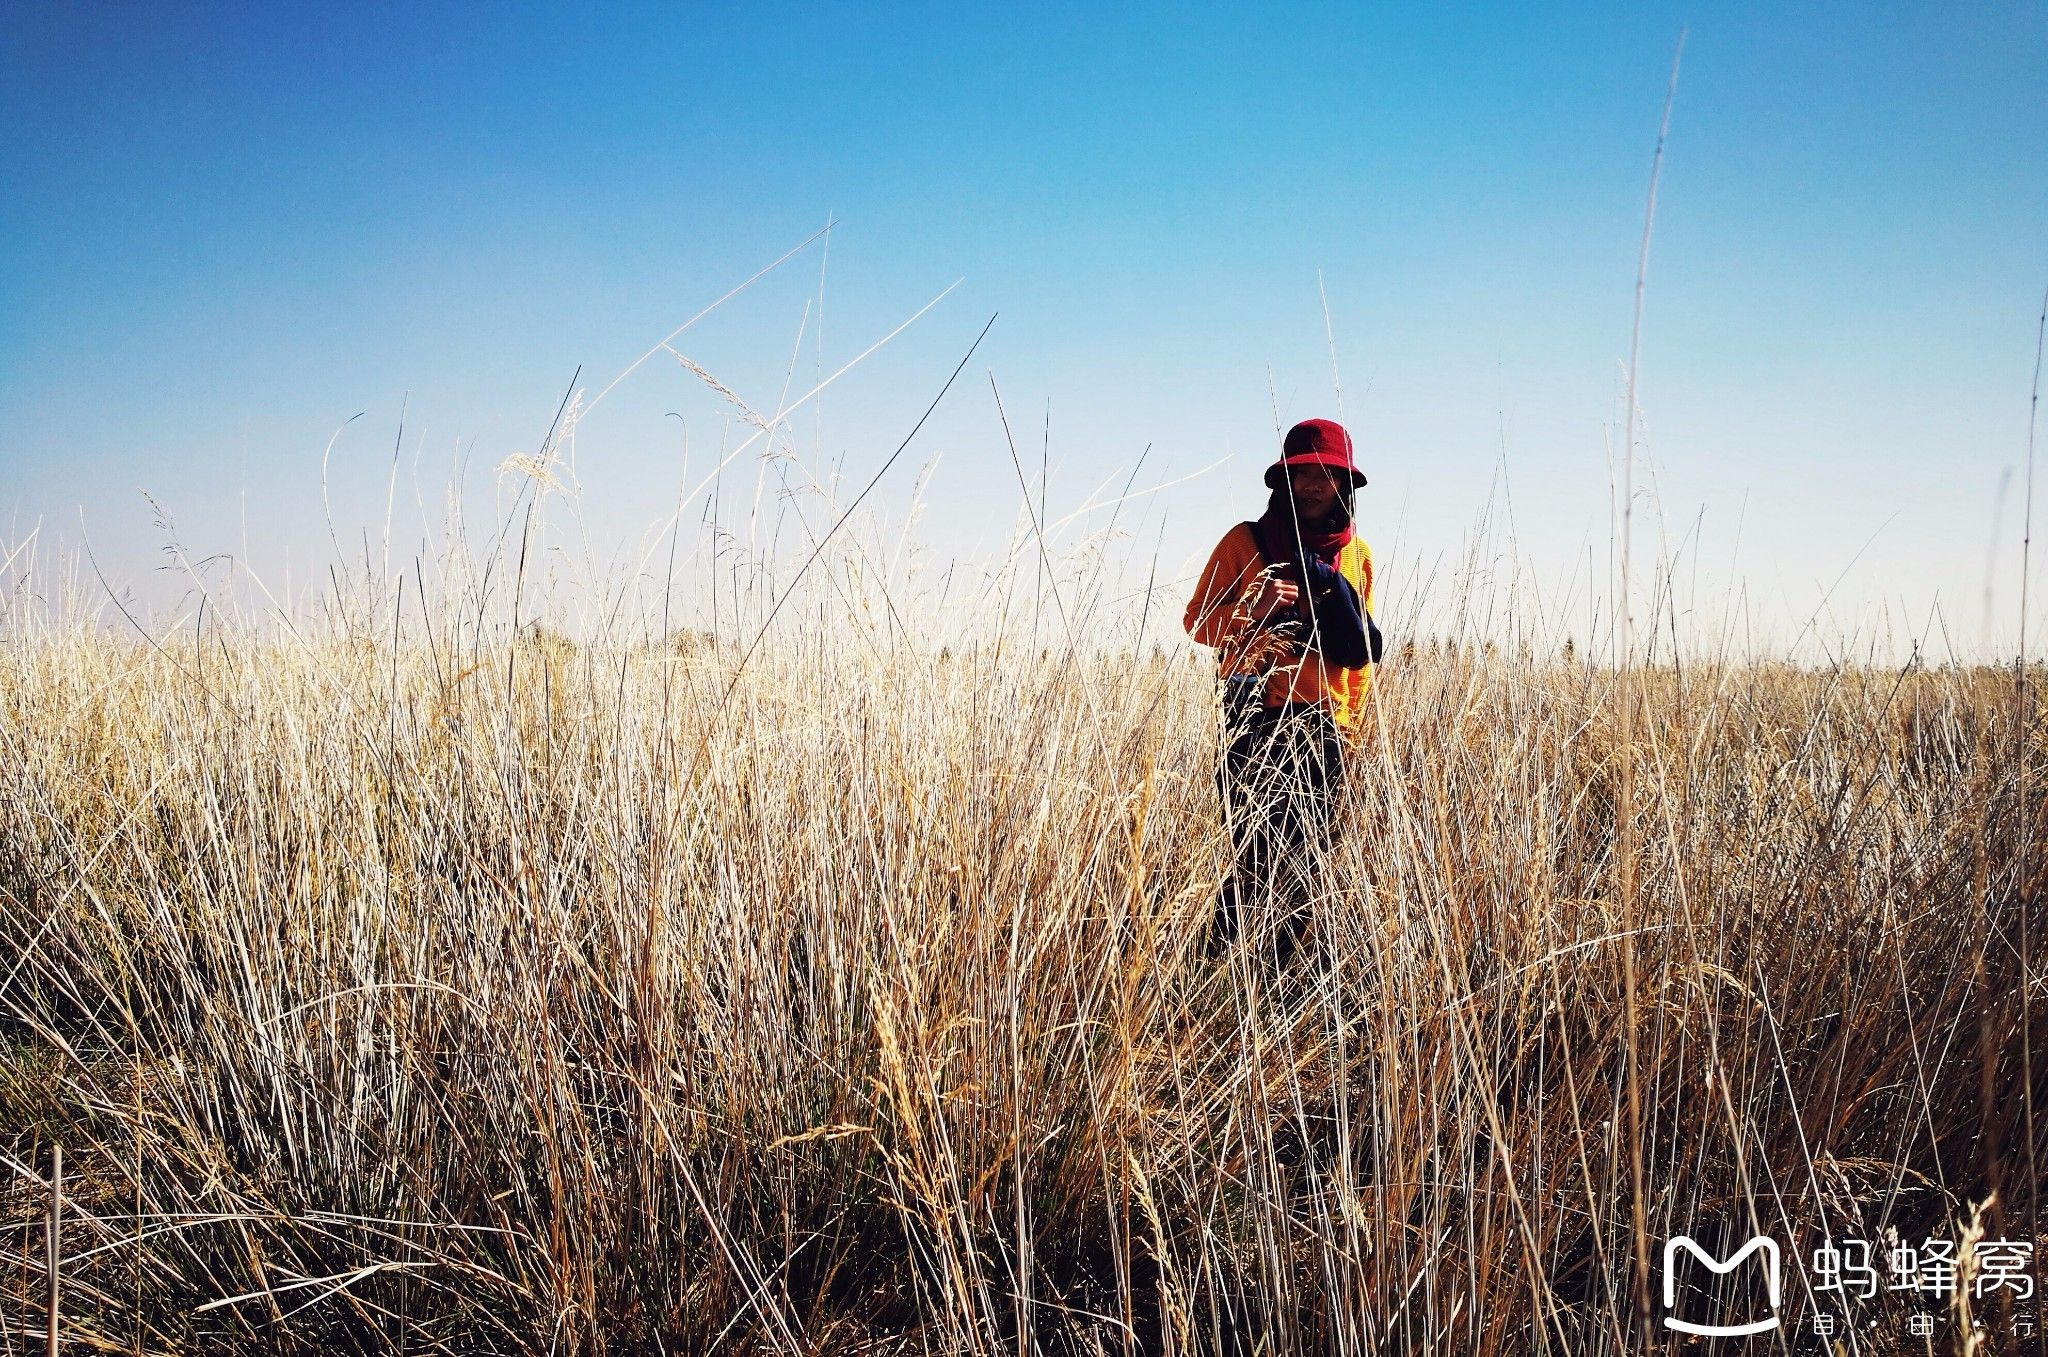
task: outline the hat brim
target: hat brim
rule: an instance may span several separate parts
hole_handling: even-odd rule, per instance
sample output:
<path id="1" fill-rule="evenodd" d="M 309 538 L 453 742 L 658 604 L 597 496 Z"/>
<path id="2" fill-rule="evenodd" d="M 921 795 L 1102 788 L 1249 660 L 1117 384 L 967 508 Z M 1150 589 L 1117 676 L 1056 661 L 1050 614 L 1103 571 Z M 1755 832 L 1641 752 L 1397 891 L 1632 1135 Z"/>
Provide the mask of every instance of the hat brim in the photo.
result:
<path id="1" fill-rule="evenodd" d="M 1291 468 L 1299 466 L 1320 466 L 1345 473 L 1350 477 L 1352 490 L 1368 484 L 1368 478 L 1355 468 L 1338 459 L 1318 454 L 1309 454 L 1283 460 L 1269 466 L 1264 475 L 1266 485 L 1272 489 L 1279 489 Z"/>

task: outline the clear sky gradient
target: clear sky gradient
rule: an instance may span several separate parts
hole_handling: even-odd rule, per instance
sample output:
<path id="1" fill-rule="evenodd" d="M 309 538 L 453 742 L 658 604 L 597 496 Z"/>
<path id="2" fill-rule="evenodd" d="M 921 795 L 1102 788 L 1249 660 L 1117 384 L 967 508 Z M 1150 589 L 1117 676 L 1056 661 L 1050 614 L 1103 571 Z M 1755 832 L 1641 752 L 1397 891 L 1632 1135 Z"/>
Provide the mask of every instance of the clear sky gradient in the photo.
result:
<path id="1" fill-rule="evenodd" d="M 586 401 L 684 319 L 823 226 L 834 231 L 678 340 L 677 348 L 759 408 L 837 368 L 958 280 L 946 299 L 794 421 L 795 475 L 863 483 L 898 444 L 992 313 L 995 329 L 875 501 L 897 517 L 934 457 L 916 533 L 942 558 L 1007 534 L 1021 497 L 989 385 L 992 371 L 1032 472 L 1045 442 L 1054 518 L 1145 457 L 1140 487 L 1223 465 L 1126 506 L 1117 525 L 1167 579 L 1185 579 L 1227 524 L 1257 511 L 1275 423 L 1338 412 L 1317 273 L 1327 294 L 1344 408 L 1371 478 L 1359 514 L 1386 572 L 1383 611 L 1418 619 L 1475 542 L 1483 574 L 1508 574 L 1508 506 L 1523 576 L 1553 604 L 1605 574 L 1636 261 L 1652 149 L 1676 39 L 1688 32 L 1653 241 L 1641 368 L 1643 557 L 1674 556 L 1703 622 L 1746 598 L 1754 623 L 1788 642 L 1812 615 L 1867 636 L 1925 634 L 1939 606 L 1954 647 L 1990 640 L 2009 647 L 2017 619 L 2021 493 L 2037 320 L 2048 279 L 2048 5 L 1986 4 L 1194 7 L 747 6 L 569 13 L 507 6 L 14 6 L 0 68 L 0 534 L 57 550 L 86 536 L 109 573 L 149 598 L 165 538 L 141 492 L 155 495 L 194 554 L 245 554 L 265 575 L 317 576 L 331 555 L 321 502 L 321 452 L 338 427 L 327 489 L 344 542 L 381 529 L 394 443 L 402 460 L 397 554 L 415 548 L 451 480 L 488 510 L 497 463 L 535 448 L 578 365 Z M 727 408 L 665 354 L 617 386 L 578 427 L 577 503 L 601 564 L 667 513 L 683 470 L 714 458 Z M 745 512 L 758 467 L 716 512 Z"/>

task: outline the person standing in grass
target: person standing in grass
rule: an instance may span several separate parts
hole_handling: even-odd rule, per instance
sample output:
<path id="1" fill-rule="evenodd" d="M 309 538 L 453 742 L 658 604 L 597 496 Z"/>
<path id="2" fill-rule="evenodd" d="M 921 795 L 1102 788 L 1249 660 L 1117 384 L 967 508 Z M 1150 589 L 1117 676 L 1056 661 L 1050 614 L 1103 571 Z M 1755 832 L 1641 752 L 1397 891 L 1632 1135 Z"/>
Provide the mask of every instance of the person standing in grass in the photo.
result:
<path id="1" fill-rule="evenodd" d="M 1353 530 L 1353 494 L 1367 479 L 1356 467 L 1350 435 L 1333 420 L 1312 419 L 1293 426 L 1284 438 L 1281 458 L 1263 473 L 1270 496 L 1261 517 L 1232 527 L 1212 552 L 1185 612 L 1184 625 L 1195 641 L 1218 649 L 1224 696 L 1224 745 L 1218 784 L 1233 847 L 1233 865 L 1218 898 L 1208 944 L 1218 952 L 1262 916 L 1273 921 L 1276 947 L 1284 956 L 1297 944 L 1343 776 L 1347 738 L 1358 727 L 1371 667 L 1379 658 L 1383 642 L 1371 616 L 1374 601 L 1372 552 Z"/>

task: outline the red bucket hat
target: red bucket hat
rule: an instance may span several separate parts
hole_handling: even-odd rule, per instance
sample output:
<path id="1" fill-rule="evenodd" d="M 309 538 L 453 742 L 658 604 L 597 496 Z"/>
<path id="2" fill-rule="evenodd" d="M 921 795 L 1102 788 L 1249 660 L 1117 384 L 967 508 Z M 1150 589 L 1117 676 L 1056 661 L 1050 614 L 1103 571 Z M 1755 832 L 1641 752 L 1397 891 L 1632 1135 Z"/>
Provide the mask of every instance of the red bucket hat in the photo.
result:
<path id="1" fill-rule="evenodd" d="M 1265 484 L 1277 490 L 1292 467 L 1307 465 L 1323 466 L 1348 472 L 1352 488 L 1365 485 L 1368 479 L 1355 465 L 1352 441 L 1345 429 L 1334 421 L 1313 419 L 1296 424 L 1285 436 L 1281 460 L 1268 467 L 1264 474 Z"/>

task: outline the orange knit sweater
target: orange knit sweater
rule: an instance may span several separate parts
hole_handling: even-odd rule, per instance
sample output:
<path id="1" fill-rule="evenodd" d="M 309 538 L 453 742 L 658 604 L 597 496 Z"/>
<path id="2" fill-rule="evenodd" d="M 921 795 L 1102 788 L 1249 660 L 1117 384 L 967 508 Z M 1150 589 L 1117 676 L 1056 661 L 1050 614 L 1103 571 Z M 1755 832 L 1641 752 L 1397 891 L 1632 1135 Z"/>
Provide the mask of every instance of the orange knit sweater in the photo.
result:
<path id="1" fill-rule="evenodd" d="M 1272 648 L 1255 628 L 1241 603 L 1257 586 L 1259 574 L 1266 566 L 1250 528 L 1242 522 L 1231 529 L 1212 552 L 1184 615 L 1184 626 L 1194 641 L 1219 649 L 1222 674 L 1259 673 L 1274 663 Z M 1339 727 L 1356 728 L 1370 677 L 1370 666 L 1351 671 L 1326 664 L 1321 655 L 1312 652 L 1277 666 L 1268 681 L 1265 699 L 1267 706 L 1305 702 L 1326 704 Z M 1338 553 L 1337 570 L 1352 584 L 1366 613 L 1374 611 L 1372 552 L 1361 539 L 1355 537 Z"/>

